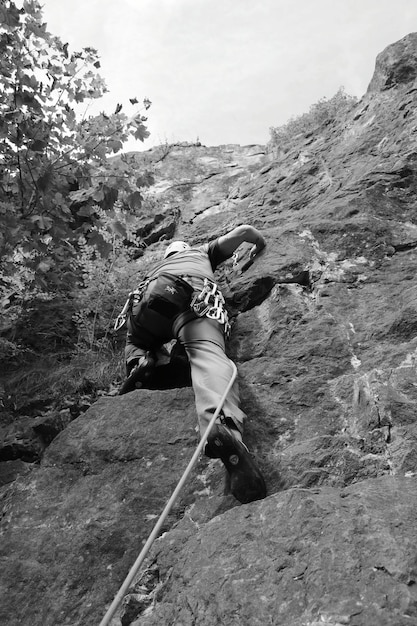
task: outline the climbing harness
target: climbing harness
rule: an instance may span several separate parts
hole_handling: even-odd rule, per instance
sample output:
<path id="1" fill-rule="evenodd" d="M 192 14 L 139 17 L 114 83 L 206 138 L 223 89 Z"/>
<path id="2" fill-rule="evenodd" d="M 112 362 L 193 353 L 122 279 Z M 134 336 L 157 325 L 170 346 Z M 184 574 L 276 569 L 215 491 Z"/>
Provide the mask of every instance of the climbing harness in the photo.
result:
<path id="1" fill-rule="evenodd" d="M 194 294 L 192 298 L 190 307 L 195 314 L 199 317 L 206 317 L 210 319 L 218 321 L 224 327 L 224 331 L 226 338 L 229 338 L 231 330 L 231 326 L 226 308 L 225 307 L 225 300 L 216 283 L 213 282 L 205 278 L 203 287 L 201 291 Z"/>
<path id="2" fill-rule="evenodd" d="M 231 326 L 225 304 L 225 300 L 221 292 L 216 283 L 205 278 L 203 286 L 201 290 L 194 293 L 191 299 L 190 308 L 198 317 L 206 317 L 210 319 L 218 321 L 224 328 L 225 337 L 229 339 L 231 331 Z M 125 325 L 133 307 L 141 301 L 146 290 L 151 280 L 147 279 L 141 283 L 136 290 L 130 292 L 125 304 L 121 312 L 115 321 L 114 330 L 118 331 Z M 172 277 L 172 279 L 183 282 L 180 277 Z M 160 277 L 164 276 L 161 273 Z"/>
<path id="3" fill-rule="evenodd" d="M 218 417 L 227 396 L 236 379 L 237 373 L 236 365 L 231 360 L 232 372 L 232 376 L 207 427 L 189 463 L 176 487 L 148 538 L 142 550 L 136 560 L 102 620 L 98 626 L 109 626 L 111 620 L 119 604 L 125 595 L 130 585 L 137 573 L 152 545 L 159 533 L 164 522 L 189 475 L 205 445 L 208 437 Z"/>
<path id="4" fill-rule="evenodd" d="M 168 273 L 161 273 L 156 276 L 143 281 L 136 290 L 130 292 L 127 300 L 121 312 L 117 317 L 114 327 L 115 332 L 120 330 L 130 318 L 132 325 L 136 322 L 143 325 L 150 332 L 156 336 L 160 334 L 162 338 L 171 333 L 171 325 L 174 318 L 188 309 L 193 292 L 192 286 L 180 276 L 173 275 Z M 136 307 L 139 303 L 143 303 L 141 307 Z"/>

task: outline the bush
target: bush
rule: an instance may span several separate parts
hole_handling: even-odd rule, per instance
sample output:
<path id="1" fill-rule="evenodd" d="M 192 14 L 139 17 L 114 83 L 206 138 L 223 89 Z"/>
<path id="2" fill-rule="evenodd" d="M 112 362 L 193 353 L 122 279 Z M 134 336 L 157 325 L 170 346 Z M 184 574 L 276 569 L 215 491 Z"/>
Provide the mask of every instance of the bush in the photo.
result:
<path id="1" fill-rule="evenodd" d="M 311 106 L 308 112 L 290 120 L 283 126 L 270 128 L 271 139 L 269 146 L 284 148 L 286 144 L 289 146 L 292 139 L 298 135 L 308 135 L 319 128 L 334 122 L 344 119 L 345 115 L 357 104 L 357 98 L 346 94 L 342 86 L 335 95 L 331 99 L 323 98 Z"/>
<path id="2" fill-rule="evenodd" d="M 68 292 L 77 282 L 78 241 L 82 237 L 99 255 L 106 256 L 113 250 L 109 237 L 117 237 L 122 240 L 127 237 L 126 219 L 139 214 L 143 200 L 141 190 L 149 184 L 151 178 L 139 170 L 134 156 L 122 154 L 115 160 L 110 158 L 121 151 L 124 144 L 131 136 L 142 141 L 149 135 L 145 125 L 146 119 L 142 114 L 152 103 L 146 98 L 141 109 L 129 116 L 122 112 L 122 104 L 118 104 L 114 112 L 87 117 L 79 107 L 101 97 L 107 90 L 105 83 L 97 71 L 100 67 L 98 52 L 89 47 L 77 52 L 70 51 L 67 45 L 46 30 L 40 3 L 36 0 L 25 1 L 20 9 L 13 0 L 0 0 L 0 75 L 2 87 L 0 104 L 0 303 L 7 307 L 13 299 L 22 301 L 37 297 L 39 291 L 46 295 Z M 138 100 L 131 97 L 130 106 L 136 107 Z M 116 201 L 119 205 L 116 216 Z"/>
<path id="3" fill-rule="evenodd" d="M 114 318 L 132 286 L 129 282 L 130 258 L 122 249 L 127 242 L 138 249 L 141 243 L 134 230 L 143 212 L 143 189 L 152 184 L 152 177 L 139 168 L 134 155 L 118 154 L 131 136 L 142 142 L 149 135 L 144 114 L 152 103 L 145 97 L 142 107 L 136 98 L 129 98 L 129 114 L 122 113 L 122 104 L 118 104 L 115 111 L 87 118 L 88 103 L 101 97 L 108 90 L 98 72 L 100 65 L 98 52 L 89 47 L 75 53 L 57 37 L 48 32 L 38 0 L 17 3 L 13 0 L 0 0 L 0 75 L 2 82 L 0 105 L 0 301 L 3 313 L 0 323 L 0 356 L 8 388 L 18 398 L 22 388 L 27 388 L 28 397 L 35 395 L 59 400 L 63 393 L 78 392 L 93 363 L 97 363 L 92 388 L 101 388 L 110 382 L 118 371 L 118 345 L 112 329 Z M 115 365 L 109 369 L 98 364 L 110 362 L 115 357 Z"/>

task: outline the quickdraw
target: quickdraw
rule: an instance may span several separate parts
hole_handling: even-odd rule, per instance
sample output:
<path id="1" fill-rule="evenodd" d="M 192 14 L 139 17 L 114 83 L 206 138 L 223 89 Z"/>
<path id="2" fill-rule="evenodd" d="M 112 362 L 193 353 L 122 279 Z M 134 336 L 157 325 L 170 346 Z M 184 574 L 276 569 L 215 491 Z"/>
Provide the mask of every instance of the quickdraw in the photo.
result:
<path id="1" fill-rule="evenodd" d="M 130 292 L 124 306 L 122 310 L 116 319 L 114 326 L 114 331 L 118 331 L 126 324 L 128 316 L 132 309 L 134 305 L 138 303 L 141 300 L 142 296 L 150 281 L 149 279 L 139 284 L 139 286 L 134 291 Z"/>
<path id="2" fill-rule="evenodd" d="M 224 330 L 226 338 L 230 337 L 231 326 L 227 312 L 225 308 L 225 301 L 223 296 L 216 283 L 213 282 L 205 278 L 202 290 L 194 294 L 190 305 L 193 312 L 199 317 L 206 317 L 217 321 L 224 326 Z"/>

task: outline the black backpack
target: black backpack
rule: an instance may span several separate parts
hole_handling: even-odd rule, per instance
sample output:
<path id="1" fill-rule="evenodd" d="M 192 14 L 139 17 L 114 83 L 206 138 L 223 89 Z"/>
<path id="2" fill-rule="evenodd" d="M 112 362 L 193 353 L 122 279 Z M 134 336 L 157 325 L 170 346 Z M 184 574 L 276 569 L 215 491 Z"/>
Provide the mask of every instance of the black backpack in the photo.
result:
<path id="1" fill-rule="evenodd" d="M 177 317 L 189 309 L 193 292 L 192 286 L 180 277 L 162 273 L 157 277 L 149 281 L 145 281 L 145 285 L 139 300 L 133 298 L 130 313 L 127 319 L 128 329 L 133 343 L 139 342 L 142 347 L 152 348 L 157 344 L 165 343 L 173 339 L 173 324 Z"/>

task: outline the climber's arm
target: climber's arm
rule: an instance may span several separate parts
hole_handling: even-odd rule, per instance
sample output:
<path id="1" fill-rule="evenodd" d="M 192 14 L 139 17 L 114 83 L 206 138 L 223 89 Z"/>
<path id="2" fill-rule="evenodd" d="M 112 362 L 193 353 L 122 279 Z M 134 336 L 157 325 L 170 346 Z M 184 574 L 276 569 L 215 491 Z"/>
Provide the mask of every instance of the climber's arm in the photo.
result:
<path id="1" fill-rule="evenodd" d="M 249 225 L 242 225 L 237 227 L 225 235 L 221 236 L 218 240 L 218 248 L 221 254 L 224 258 L 228 258 L 232 256 L 235 250 L 244 242 L 253 243 L 254 245 L 250 251 L 250 259 L 255 256 L 266 246 L 266 242 L 262 234 L 255 228 Z"/>

